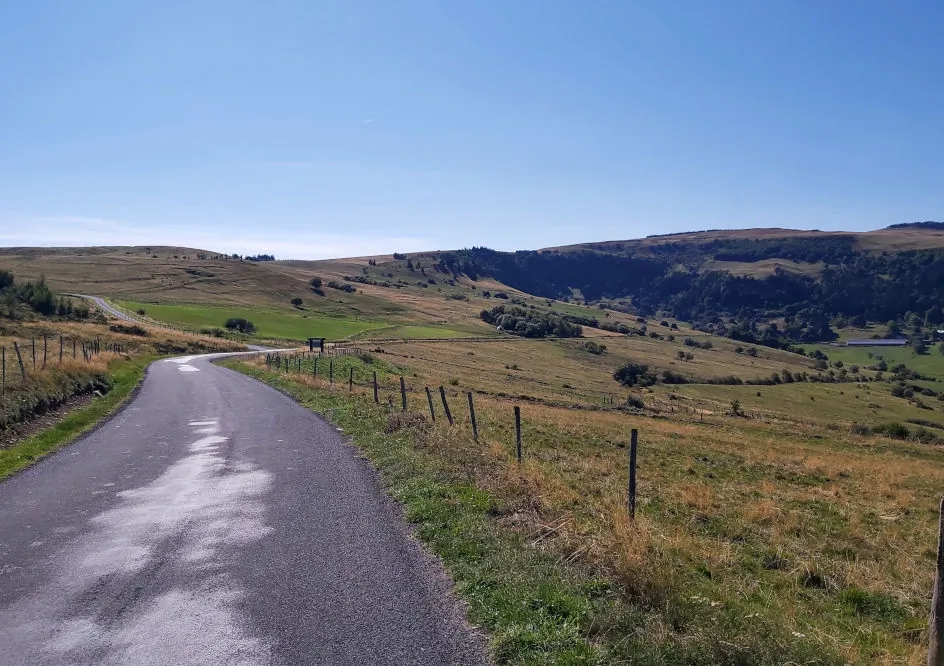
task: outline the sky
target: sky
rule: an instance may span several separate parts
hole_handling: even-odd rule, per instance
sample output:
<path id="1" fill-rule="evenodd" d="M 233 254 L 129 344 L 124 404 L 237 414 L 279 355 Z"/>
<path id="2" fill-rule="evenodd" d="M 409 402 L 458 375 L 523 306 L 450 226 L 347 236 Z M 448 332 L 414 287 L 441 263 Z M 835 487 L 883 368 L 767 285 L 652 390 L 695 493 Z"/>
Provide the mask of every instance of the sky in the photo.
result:
<path id="1" fill-rule="evenodd" d="M 180 245 L 243 254 L 272 253 L 281 258 L 319 258 L 480 246 L 514 250 L 714 228 L 775 227 L 866 230 L 903 222 L 944 218 L 944 88 L 942 84 L 944 3 L 907 0 L 608 1 L 604 0 L 338 0 L 99 2 L 35 0 L 0 3 L 0 245 Z"/>

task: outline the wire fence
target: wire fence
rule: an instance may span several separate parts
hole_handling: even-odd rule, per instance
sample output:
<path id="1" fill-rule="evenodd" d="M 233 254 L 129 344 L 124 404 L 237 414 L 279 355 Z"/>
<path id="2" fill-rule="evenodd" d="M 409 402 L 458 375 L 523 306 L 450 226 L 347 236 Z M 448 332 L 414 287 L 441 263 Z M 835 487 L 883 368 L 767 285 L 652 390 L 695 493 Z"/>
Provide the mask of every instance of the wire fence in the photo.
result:
<path id="1" fill-rule="evenodd" d="M 40 337 L 20 338 L 0 337 L 0 400 L 9 399 L 14 389 L 26 386 L 46 372 L 69 363 L 90 363 L 103 352 L 117 354 L 126 353 L 126 348 L 120 343 L 103 342 L 100 338 L 82 338 L 74 336 L 44 334 Z"/>

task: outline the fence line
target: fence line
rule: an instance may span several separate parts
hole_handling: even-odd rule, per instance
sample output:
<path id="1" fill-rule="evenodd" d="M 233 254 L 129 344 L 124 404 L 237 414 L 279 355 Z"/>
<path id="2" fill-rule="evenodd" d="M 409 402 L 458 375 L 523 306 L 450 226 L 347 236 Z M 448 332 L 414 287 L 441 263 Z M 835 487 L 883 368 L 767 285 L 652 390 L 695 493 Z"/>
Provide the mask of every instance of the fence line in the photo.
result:
<path id="1" fill-rule="evenodd" d="M 63 365 L 68 359 L 77 361 L 80 350 L 83 363 L 91 363 L 95 357 L 103 352 L 124 353 L 125 347 L 118 343 L 102 343 L 100 338 L 83 340 L 76 336 L 70 336 L 72 343 L 72 355 L 70 359 L 66 352 L 66 336 L 59 336 L 59 351 L 58 356 L 49 353 L 49 333 L 43 332 L 42 338 L 41 361 L 37 347 L 37 337 L 31 337 L 28 343 L 21 344 L 22 340 L 10 339 L 13 354 L 7 354 L 7 345 L 0 345 L 0 400 L 5 400 L 14 388 L 27 385 L 32 379 Z M 30 364 L 26 362 L 23 354 L 29 352 Z M 19 382 L 12 381 L 18 376 Z M 25 344 L 29 345 L 28 351 Z"/>

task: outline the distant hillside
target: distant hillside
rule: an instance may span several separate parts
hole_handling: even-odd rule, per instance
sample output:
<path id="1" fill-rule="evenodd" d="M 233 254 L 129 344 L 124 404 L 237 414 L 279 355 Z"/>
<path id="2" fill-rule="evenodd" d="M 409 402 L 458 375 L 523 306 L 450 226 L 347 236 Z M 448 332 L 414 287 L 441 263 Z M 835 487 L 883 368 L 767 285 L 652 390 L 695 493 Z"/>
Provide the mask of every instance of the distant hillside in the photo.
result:
<path id="1" fill-rule="evenodd" d="M 944 233 L 923 223 L 900 228 L 863 233 L 822 232 L 775 229 L 701 232 L 510 253 L 477 248 L 439 254 L 439 270 L 473 277 L 488 276 L 526 292 L 546 297 L 599 303 L 649 316 L 662 313 L 696 324 L 697 328 L 752 342 L 775 346 L 834 339 L 833 326 L 894 320 L 908 325 L 914 331 L 944 323 L 941 306 L 944 301 Z"/>

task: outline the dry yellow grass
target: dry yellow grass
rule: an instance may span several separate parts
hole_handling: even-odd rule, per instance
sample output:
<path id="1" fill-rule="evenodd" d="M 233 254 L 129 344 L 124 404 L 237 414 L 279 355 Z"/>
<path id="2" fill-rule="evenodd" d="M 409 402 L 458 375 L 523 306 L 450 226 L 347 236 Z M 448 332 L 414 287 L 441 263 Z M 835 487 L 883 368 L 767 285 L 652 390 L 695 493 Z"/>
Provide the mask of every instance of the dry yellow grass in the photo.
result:
<path id="1" fill-rule="evenodd" d="M 702 421 L 683 414 L 644 415 L 597 409 L 573 409 L 515 398 L 520 393 L 552 399 L 567 397 L 576 405 L 592 390 L 561 392 L 556 383 L 566 377 L 595 386 L 593 364 L 576 362 L 567 343 L 535 342 L 420 344 L 396 345 L 400 355 L 384 354 L 407 378 L 412 409 L 426 411 L 422 387 L 445 385 L 457 426 L 451 430 L 438 421 L 423 444 L 462 468 L 466 477 L 503 499 L 509 513 L 498 519 L 505 527 L 528 535 L 532 545 L 603 566 L 633 596 L 656 603 L 688 585 L 692 597 L 770 618 L 857 663 L 911 663 L 919 651 L 933 570 L 938 495 L 944 484 L 944 453 L 932 446 L 851 434 L 813 422 L 801 428 L 784 428 L 782 423 L 708 415 Z M 632 524 L 625 514 L 626 446 L 630 428 L 640 429 L 639 520 Z M 520 467 L 514 460 L 512 405 L 522 405 L 525 461 Z M 471 443 L 464 390 L 475 390 L 481 443 Z M 383 395 L 397 404 L 395 374 L 383 376 Z M 672 630 L 656 617 L 646 629 L 655 635 Z M 511 359 L 530 370 L 507 370 L 500 361 Z M 309 377 L 298 381 L 323 385 Z"/>

